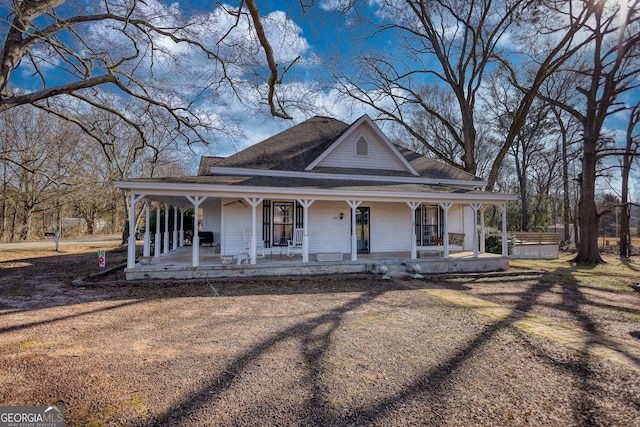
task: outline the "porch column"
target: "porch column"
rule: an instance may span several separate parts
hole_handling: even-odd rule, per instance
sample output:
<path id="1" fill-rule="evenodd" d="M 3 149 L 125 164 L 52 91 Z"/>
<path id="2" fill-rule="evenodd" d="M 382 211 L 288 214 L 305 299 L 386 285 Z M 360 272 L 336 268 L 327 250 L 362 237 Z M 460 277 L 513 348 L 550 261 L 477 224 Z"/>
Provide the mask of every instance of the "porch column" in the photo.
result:
<path id="1" fill-rule="evenodd" d="M 169 250 L 169 206 L 166 202 L 164 205 L 165 216 L 164 217 L 164 234 L 163 249 L 163 253 L 167 253 Z"/>
<path id="2" fill-rule="evenodd" d="M 180 208 L 181 220 L 180 220 L 179 243 L 180 247 L 184 247 L 184 214 L 185 208 Z"/>
<path id="3" fill-rule="evenodd" d="M 448 260 L 449 256 L 449 248 L 448 225 L 448 213 L 453 204 L 449 202 L 442 202 L 438 204 L 443 210 L 444 215 L 443 216 L 443 233 L 442 237 L 443 245 L 443 258 Z"/>
<path id="4" fill-rule="evenodd" d="M 412 226 L 411 233 L 411 256 L 410 254 L 411 259 L 417 259 L 417 254 L 416 239 L 417 241 L 415 222 L 415 213 L 416 209 L 420 206 L 421 202 L 406 202 L 409 207 L 410 207 L 411 211 L 411 222 Z"/>
<path id="5" fill-rule="evenodd" d="M 192 249 L 192 267 L 199 267 L 199 238 L 198 234 L 199 212 L 199 207 L 202 202 L 208 197 L 206 196 L 186 196 L 189 201 L 194 205 L 194 224 L 193 228 Z"/>
<path id="6" fill-rule="evenodd" d="M 177 227 L 178 211 L 177 206 L 174 206 L 174 217 L 173 226 L 174 224 L 173 231 L 173 250 L 177 249 L 178 245 L 178 234 Z"/>
<path id="7" fill-rule="evenodd" d="M 145 201 L 145 229 L 144 236 L 143 257 L 150 257 L 150 235 L 149 231 L 150 225 L 150 202 L 147 198 Z"/>
<path id="8" fill-rule="evenodd" d="M 314 201 L 309 199 L 297 199 L 298 203 L 303 207 L 303 238 L 302 255 L 303 263 L 309 263 L 309 250 L 308 227 L 308 209 Z"/>
<path id="9" fill-rule="evenodd" d="M 508 256 L 508 245 L 507 222 L 507 212 L 506 203 L 504 203 L 500 205 L 502 210 L 502 255 L 504 256 Z"/>
<path id="10" fill-rule="evenodd" d="M 136 245 L 135 230 L 135 207 L 136 203 L 140 201 L 145 195 L 137 195 L 132 192 L 130 196 L 129 228 L 128 248 L 127 257 L 127 268 L 134 268 L 135 266 Z"/>
<path id="11" fill-rule="evenodd" d="M 469 204 L 474 213 L 473 216 L 473 248 L 474 258 L 478 258 L 479 254 L 479 250 L 478 223 L 478 213 L 482 204 L 476 203 Z"/>
<path id="12" fill-rule="evenodd" d="M 159 202 L 156 207 L 156 216 L 155 223 L 156 227 L 154 247 L 154 257 L 158 257 L 160 255 L 161 241 L 160 227 L 161 215 L 161 208 Z"/>
<path id="13" fill-rule="evenodd" d="M 483 205 L 480 209 L 480 227 L 481 231 L 480 238 L 480 253 L 484 254 L 486 251 L 486 242 L 485 221 L 484 214 L 485 210 L 489 207 L 487 205 Z"/>
<path id="14" fill-rule="evenodd" d="M 347 203 L 351 209 L 351 260 L 356 262 L 357 258 L 357 246 L 356 223 L 356 209 L 363 201 L 349 200 L 348 199 Z"/>
<path id="15" fill-rule="evenodd" d="M 250 260 L 250 264 L 255 265 L 257 262 L 256 249 L 257 245 L 256 230 L 256 224 L 257 216 L 256 209 L 259 204 L 263 201 L 263 198 L 251 197 L 245 197 L 245 199 L 252 209 L 252 222 L 250 242 L 249 251 Z"/>

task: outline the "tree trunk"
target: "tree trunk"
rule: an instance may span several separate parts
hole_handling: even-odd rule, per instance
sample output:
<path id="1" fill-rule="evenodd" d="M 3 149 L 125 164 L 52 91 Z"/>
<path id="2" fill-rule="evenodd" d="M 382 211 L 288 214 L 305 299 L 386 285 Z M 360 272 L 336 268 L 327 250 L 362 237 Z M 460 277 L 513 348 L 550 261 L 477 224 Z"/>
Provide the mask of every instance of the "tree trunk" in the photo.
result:
<path id="1" fill-rule="evenodd" d="M 20 241 L 27 241 L 31 232 L 31 225 L 33 214 L 33 207 L 24 206 L 24 213 L 20 235 Z"/>
<path id="2" fill-rule="evenodd" d="M 600 255 L 598 244 L 598 215 L 595 200 L 595 191 L 597 156 L 597 132 L 590 132 L 590 126 L 585 126 L 584 144 L 584 148 L 582 164 L 582 173 L 580 183 L 579 218 L 578 216 L 580 240 L 577 243 L 577 254 L 573 261 L 580 263 L 595 264 L 604 262 Z"/>
<path id="3" fill-rule="evenodd" d="M 553 110 L 561 130 L 561 141 L 562 165 L 563 187 L 563 216 L 564 236 L 563 241 L 568 244 L 571 240 L 570 235 L 570 207 L 569 184 L 568 162 L 569 163 L 567 152 L 567 130 L 564 125 L 559 114 L 555 108 Z"/>

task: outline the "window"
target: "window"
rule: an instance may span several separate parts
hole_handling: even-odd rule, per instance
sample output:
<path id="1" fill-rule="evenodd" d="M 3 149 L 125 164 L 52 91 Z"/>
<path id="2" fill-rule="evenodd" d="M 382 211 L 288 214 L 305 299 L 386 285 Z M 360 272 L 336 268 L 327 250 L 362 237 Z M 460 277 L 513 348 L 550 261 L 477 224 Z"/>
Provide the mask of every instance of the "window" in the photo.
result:
<path id="1" fill-rule="evenodd" d="M 357 140 L 356 145 L 356 155 L 361 156 L 368 156 L 368 143 L 364 137 L 361 137 Z"/>
<path id="2" fill-rule="evenodd" d="M 293 219 L 293 209 L 294 207 L 292 202 L 273 202 L 273 237 L 272 241 L 274 246 L 287 246 L 287 239 L 292 239 Z"/>

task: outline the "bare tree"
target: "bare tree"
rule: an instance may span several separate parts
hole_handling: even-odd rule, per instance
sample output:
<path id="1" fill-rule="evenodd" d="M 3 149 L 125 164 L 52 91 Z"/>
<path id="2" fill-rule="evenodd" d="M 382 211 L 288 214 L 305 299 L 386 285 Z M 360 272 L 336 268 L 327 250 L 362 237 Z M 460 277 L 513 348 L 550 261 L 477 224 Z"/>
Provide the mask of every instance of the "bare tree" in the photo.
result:
<path id="1" fill-rule="evenodd" d="M 135 0 L 129 1 L 103 0 L 92 2 L 69 0 L 24 0 L 3 3 L 4 20 L 0 21 L 0 34 L 4 38 L 0 53 L 0 112 L 20 105 L 31 104 L 45 109 L 78 124 L 78 118 L 65 108 L 71 98 L 86 107 L 100 108 L 119 116 L 145 139 L 143 125 L 134 118 L 109 108 L 95 99 L 99 91 L 106 91 L 121 96 L 134 98 L 148 105 L 150 109 L 162 109 L 173 120 L 173 130 L 188 142 L 205 141 L 205 134 L 213 125 L 205 115 L 198 114 L 197 105 L 204 99 L 213 95 L 220 104 L 229 96 L 241 96 L 239 86 L 245 76 L 242 70 L 262 68 L 266 63 L 270 77 L 264 81 L 265 93 L 273 115 L 288 118 L 284 104 L 278 101 L 278 88 L 291 64 L 277 64 L 254 0 L 241 1 L 237 7 L 219 6 L 217 12 L 184 17 L 177 8 L 152 0 Z M 259 58 L 255 50 L 247 56 L 247 34 L 234 35 L 247 29 L 258 40 L 264 56 Z M 24 86 L 19 77 L 26 73 L 32 74 L 28 88 L 19 89 Z M 68 97 L 64 101 L 55 103 L 62 96 Z"/>
<path id="2" fill-rule="evenodd" d="M 551 119 L 549 106 L 541 101 L 533 102 L 525 122 L 516 135 L 514 142 L 509 148 L 508 153 L 512 161 L 518 182 L 518 191 L 521 207 L 520 230 L 529 232 L 531 208 L 528 203 L 534 198 L 537 202 L 536 211 L 540 212 L 539 206 L 542 202 L 541 194 L 531 194 L 531 181 L 542 176 L 552 175 L 552 171 L 538 171 L 535 166 L 544 164 L 556 130 L 556 125 Z M 487 108 L 483 120 L 488 122 L 493 129 L 496 135 L 502 136 L 507 134 L 513 122 L 521 96 L 520 92 L 509 84 L 508 80 L 497 74 L 489 79 L 487 87 L 482 97 L 483 103 Z M 501 141 L 497 147 L 501 147 Z"/>
<path id="3" fill-rule="evenodd" d="M 339 70 L 335 72 L 342 93 L 373 108 L 379 113 L 380 119 L 394 122 L 423 144 L 439 159 L 477 174 L 478 159 L 476 155 L 480 146 L 489 144 L 488 138 L 478 133 L 478 124 L 485 111 L 478 97 L 490 72 L 500 66 L 519 92 L 518 102 L 513 109 L 512 119 L 507 133 L 500 138 L 501 143 L 495 153 L 488 175 L 488 189 L 492 189 L 497 180 L 500 168 L 509 148 L 526 122 L 526 117 L 540 87 L 548 76 L 559 68 L 578 48 L 574 38 L 588 19 L 591 11 L 585 8 L 579 15 L 563 13 L 561 17 L 554 17 L 557 10 L 548 7 L 555 2 L 533 2 L 517 0 L 488 1 L 466 0 L 462 2 L 445 0 L 427 1 L 421 0 L 403 2 L 379 1 L 380 11 L 376 15 L 381 20 L 372 23 L 371 37 L 386 36 L 395 40 L 394 49 L 385 49 L 359 56 L 355 61 L 344 60 L 340 63 L 357 64 L 357 70 Z M 441 123 L 442 129 L 448 134 L 445 139 L 456 142 L 458 158 L 454 158 L 416 131 L 408 112 L 420 109 Z M 424 96 L 424 81 L 434 82 L 430 85 L 450 92 L 455 100 L 455 115 L 443 114 L 438 104 L 432 102 L 434 97 Z M 506 38 L 515 36 L 518 31 L 527 35 L 522 41 L 526 49 L 519 51 L 506 51 Z M 541 31 L 542 23 L 549 26 Z M 552 37 L 547 36 L 550 31 L 554 32 Z M 510 32 L 515 25 L 521 26 Z"/>
<path id="4" fill-rule="evenodd" d="M 137 177 L 151 178 L 171 166 L 173 176 L 177 175 L 175 165 L 180 166 L 181 153 L 184 149 L 180 140 L 172 130 L 172 119 L 161 110 L 150 114 L 135 101 L 131 100 L 125 105 L 119 105 L 119 109 L 128 116 L 139 114 L 144 117 L 144 132 L 147 136 L 145 141 L 116 114 L 96 108 L 84 112 L 82 119 L 83 126 L 91 126 L 91 137 L 84 137 L 81 149 L 85 156 L 81 163 L 85 173 L 80 173 L 81 178 L 78 183 L 87 190 L 78 193 L 74 203 L 76 211 L 88 221 L 113 208 L 113 181 Z M 128 212 L 130 200 L 124 193 L 118 191 L 121 211 Z M 102 104 L 109 105 L 111 101 L 103 99 Z"/>
<path id="5" fill-rule="evenodd" d="M 619 228 L 620 246 L 620 258 L 626 258 L 630 257 L 631 247 L 630 219 L 631 205 L 629 199 L 629 179 L 632 165 L 639 155 L 640 145 L 640 104 L 636 104 L 631 110 L 628 125 L 626 131 L 626 142 L 624 152 L 622 156 L 621 181 L 621 215 Z"/>
<path id="6" fill-rule="evenodd" d="M 629 1 L 626 5 L 601 1 L 585 4 L 593 11 L 591 24 L 585 29 L 588 42 L 585 46 L 584 55 L 571 71 L 583 77 L 582 83 L 576 88 L 582 99 L 580 104 L 569 105 L 556 99 L 545 97 L 548 102 L 556 104 L 574 116 L 581 123 L 583 136 L 582 150 L 582 168 L 580 177 L 579 224 L 579 236 L 575 261 L 583 263 L 602 263 L 598 245 L 598 225 L 599 215 L 596 208 L 595 193 L 598 165 L 603 155 L 610 155 L 601 151 L 604 123 L 609 116 L 625 109 L 620 103 L 620 97 L 625 93 L 637 88 L 640 69 L 638 50 L 640 43 L 640 0 Z"/>
<path id="7" fill-rule="evenodd" d="M 2 157 L 5 168 L 4 193 L 11 192 L 15 219 L 12 223 L 10 235 L 14 236 L 18 230 L 19 238 L 26 241 L 32 234 L 34 214 L 48 210 L 59 199 L 69 192 L 73 183 L 72 176 L 76 163 L 72 155 L 74 151 L 70 129 L 64 126 L 53 117 L 28 106 L 13 109 L 10 114 L 3 114 L 1 124 L 5 138 Z M 2 227 L 7 226 L 6 221 Z"/>

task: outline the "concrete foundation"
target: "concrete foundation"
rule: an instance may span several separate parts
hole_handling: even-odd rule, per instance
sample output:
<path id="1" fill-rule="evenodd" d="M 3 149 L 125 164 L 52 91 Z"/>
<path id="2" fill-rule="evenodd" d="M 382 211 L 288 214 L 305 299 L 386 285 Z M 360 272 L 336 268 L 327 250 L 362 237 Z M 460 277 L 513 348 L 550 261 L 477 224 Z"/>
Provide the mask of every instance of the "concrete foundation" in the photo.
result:
<path id="1" fill-rule="evenodd" d="M 509 258 L 491 254 L 480 254 L 479 258 L 474 258 L 472 253 L 461 253 L 453 255 L 448 259 L 437 258 L 411 259 L 408 253 L 392 253 L 359 255 L 357 261 L 344 261 L 341 253 L 319 253 L 309 259 L 318 259 L 304 264 L 300 257 L 289 258 L 285 256 L 273 255 L 258 259 L 256 264 L 224 264 L 219 255 L 201 250 L 201 261 L 199 267 L 191 267 L 189 247 L 180 249 L 152 258 L 150 264 L 137 263 L 133 269 L 125 269 L 127 280 L 172 279 L 180 280 L 213 278 L 293 276 L 377 272 L 383 265 L 391 276 L 410 275 L 414 265 L 418 264 L 422 274 L 506 271 L 509 267 Z"/>
<path id="2" fill-rule="evenodd" d="M 322 262 L 332 262 L 343 261 L 343 253 L 339 252 L 334 252 L 330 253 L 320 253 L 316 254 L 316 257 L 317 261 Z"/>

